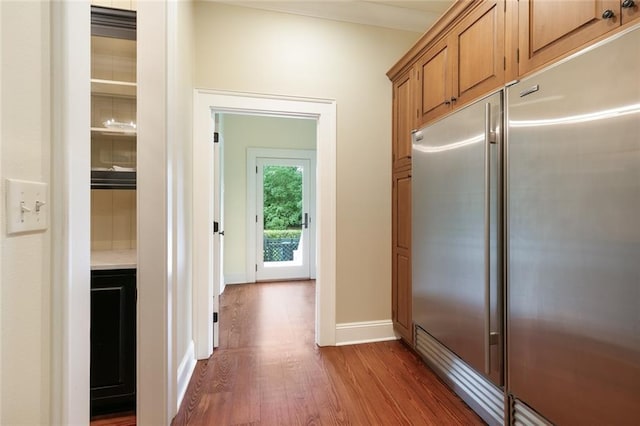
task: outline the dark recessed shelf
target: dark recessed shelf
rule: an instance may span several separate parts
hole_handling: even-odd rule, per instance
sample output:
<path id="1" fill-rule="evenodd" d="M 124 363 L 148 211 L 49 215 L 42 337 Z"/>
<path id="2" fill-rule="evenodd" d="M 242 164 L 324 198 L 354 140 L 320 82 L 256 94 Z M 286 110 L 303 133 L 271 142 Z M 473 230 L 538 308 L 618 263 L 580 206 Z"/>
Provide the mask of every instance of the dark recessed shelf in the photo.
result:
<path id="1" fill-rule="evenodd" d="M 91 173 L 91 189 L 136 189 L 136 171 L 130 172 L 116 171 L 92 170 Z"/>
<path id="2" fill-rule="evenodd" d="M 136 39 L 136 11 L 124 10 L 98 6 L 91 6 L 91 34 L 95 36 L 111 37 L 134 40 Z"/>

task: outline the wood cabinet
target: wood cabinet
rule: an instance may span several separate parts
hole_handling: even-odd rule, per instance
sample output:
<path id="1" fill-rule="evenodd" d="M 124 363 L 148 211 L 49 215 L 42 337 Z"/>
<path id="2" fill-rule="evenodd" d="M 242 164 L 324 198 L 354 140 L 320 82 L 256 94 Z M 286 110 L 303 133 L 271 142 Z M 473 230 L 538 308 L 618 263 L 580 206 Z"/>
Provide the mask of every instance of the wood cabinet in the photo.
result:
<path id="1" fill-rule="evenodd" d="M 502 87 L 505 83 L 553 61 L 600 38 L 610 31 L 638 21 L 640 0 L 590 0 L 568 1 L 532 0 L 458 0 L 387 73 L 393 84 L 393 141 L 392 240 L 392 315 L 395 330 L 409 343 L 412 339 L 411 279 L 411 129 L 420 128 L 428 123 Z"/>
<path id="2" fill-rule="evenodd" d="M 418 111 L 417 111 L 419 127 L 425 123 L 434 119 L 450 111 L 451 107 L 453 71 L 453 67 L 451 39 L 448 37 L 439 42 L 428 50 L 419 60 L 417 64 L 417 79 L 419 88 L 416 90 Z"/>
<path id="3" fill-rule="evenodd" d="M 528 0 L 520 0 L 518 4 L 519 30 L 518 39 L 519 51 L 519 74 L 521 75 L 547 64 L 553 60 L 581 47 L 600 36 L 629 22 L 640 17 L 637 0 L 584 0 L 572 2 L 560 1 Z"/>
<path id="4" fill-rule="evenodd" d="M 393 248 L 392 253 L 392 318 L 395 331 L 406 341 L 412 344 L 411 287 L 411 209 L 410 205 L 411 197 L 411 177 L 410 173 L 412 144 L 411 133 L 415 123 L 414 112 L 413 79 L 414 75 L 413 70 L 409 70 L 396 81 L 393 86 L 393 175 L 392 188 L 393 198 L 392 221 Z"/>
<path id="5" fill-rule="evenodd" d="M 111 270 L 91 271 L 91 334 L 90 395 L 92 415 L 110 412 L 130 410 L 135 407 L 136 371 L 136 269 L 122 269 L 120 270 Z"/>
<path id="6" fill-rule="evenodd" d="M 485 1 L 470 12 L 454 29 L 451 35 L 455 49 L 453 72 L 453 95 L 452 106 L 465 104 L 503 85 L 506 65 L 505 52 L 505 0 L 498 1 Z"/>
<path id="7" fill-rule="evenodd" d="M 413 338 L 412 322 L 411 249 L 411 170 L 406 170 L 394 174 L 393 179 L 392 197 L 393 201 L 392 216 L 392 316 L 395 331 L 406 341 L 412 344 Z"/>
<path id="8" fill-rule="evenodd" d="M 396 80 L 393 84 L 393 115 L 392 124 L 393 128 L 392 133 L 392 165 L 394 170 L 397 170 L 410 167 L 411 163 L 411 151 L 412 147 L 411 136 L 411 132 L 414 127 L 413 100 L 413 70 L 409 70 Z"/>
<path id="9" fill-rule="evenodd" d="M 413 64 L 393 78 L 393 149 L 392 268 L 392 317 L 395 331 L 407 342 L 412 342 L 413 336 L 411 306 L 411 176 L 411 131 L 461 106 L 486 92 L 497 88 L 504 83 L 506 65 L 504 55 L 505 2 L 501 0 L 491 1 L 459 3 L 450 13 L 459 13 L 462 19 L 452 18 L 452 30 L 444 29 L 442 36 L 435 38 Z"/>
<path id="10" fill-rule="evenodd" d="M 416 91 L 418 112 L 418 124 L 422 125 L 504 84 L 506 63 L 505 54 L 505 1 L 484 1 L 462 19 L 445 36 L 430 47 L 417 61 L 417 79 L 419 87 Z"/>
<path id="11" fill-rule="evenodd" d="M 624 25 L 629 23 L 636 19 L 640 18 L 640 1 L 636 0 L 621 0 L 621 24 Z"/>

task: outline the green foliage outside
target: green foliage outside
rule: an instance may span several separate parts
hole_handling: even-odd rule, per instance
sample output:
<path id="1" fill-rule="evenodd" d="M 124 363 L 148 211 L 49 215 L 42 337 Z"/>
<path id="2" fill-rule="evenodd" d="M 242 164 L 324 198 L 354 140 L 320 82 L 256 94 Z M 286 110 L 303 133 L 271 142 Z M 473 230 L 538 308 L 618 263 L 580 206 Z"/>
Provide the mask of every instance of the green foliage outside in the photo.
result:
<path id="1" fill-rule="evenodd" d="M 263 179 L 264 197 L 264 230 L 286 230 L 292 228 L 300 228 L 301 221 L 302 201 L 302 170 L 294 166 L 265 166 Z"/>
<path id="2" fill-rule="evenodd" d="M 301 228 L 296 230 L 264 230 L 264 239 L 299 239 L 301 232 Z"/>

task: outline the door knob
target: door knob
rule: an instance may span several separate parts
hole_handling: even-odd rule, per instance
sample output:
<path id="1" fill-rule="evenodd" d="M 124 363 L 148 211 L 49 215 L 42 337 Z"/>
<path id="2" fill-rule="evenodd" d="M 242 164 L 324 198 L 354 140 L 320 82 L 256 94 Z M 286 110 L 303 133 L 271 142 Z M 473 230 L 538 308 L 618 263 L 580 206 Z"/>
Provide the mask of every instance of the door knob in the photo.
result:
<path id="1" fill-rule="evenodd" d="M 621 7 L 624 8 L 631 8 L 635 6 L 635 4 L 634 0 L 623 0 L 621 4 Z"/>
<path id="2" fill-rule="evenodd" d="M 613 11 L 609 9 L 608 9 L 603 12 L 602 17 L 604 19 L 610 19 L 614 17 L 615 15 Z"/>

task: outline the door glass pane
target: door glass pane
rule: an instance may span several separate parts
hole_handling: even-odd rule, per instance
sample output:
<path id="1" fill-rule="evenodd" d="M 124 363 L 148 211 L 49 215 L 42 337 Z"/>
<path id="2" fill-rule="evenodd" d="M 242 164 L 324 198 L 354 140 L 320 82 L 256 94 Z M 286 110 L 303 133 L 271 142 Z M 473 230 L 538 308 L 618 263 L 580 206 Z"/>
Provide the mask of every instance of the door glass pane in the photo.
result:
<path id="1" fill-rule="evenodd" d="M 263 248 L 265 266 L 279 266 L 301 264 L 303 213 L 303 195 L 302 191 L 303 171 L 302 167 L 297 166 L 265 165 L 263 169 L 263 219 L 264 223 Z"/>

